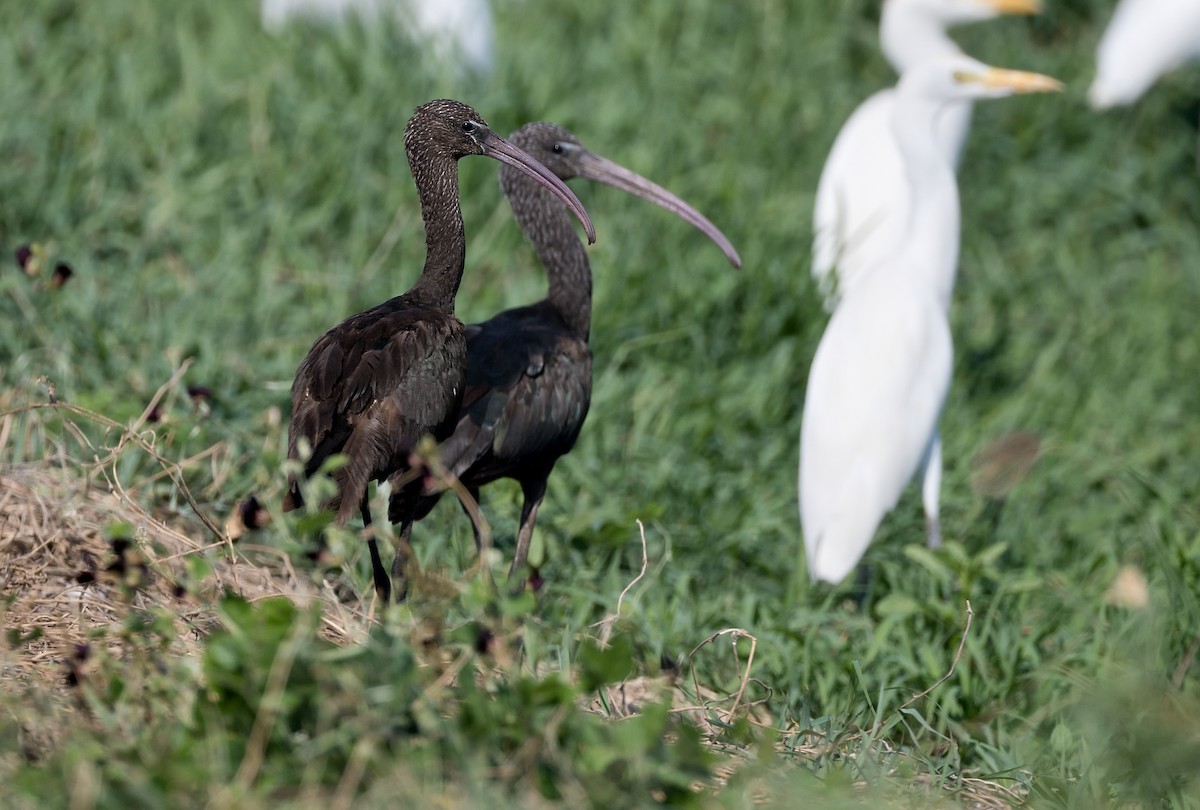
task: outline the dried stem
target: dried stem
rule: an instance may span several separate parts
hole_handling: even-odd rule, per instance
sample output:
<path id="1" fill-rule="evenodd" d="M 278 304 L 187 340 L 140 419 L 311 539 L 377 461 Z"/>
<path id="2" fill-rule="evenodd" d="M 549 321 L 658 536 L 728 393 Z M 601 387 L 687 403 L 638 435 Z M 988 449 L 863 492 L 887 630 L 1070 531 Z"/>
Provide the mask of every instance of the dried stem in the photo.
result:
<path id="1" fill-rule="evenodd" d="M 949 669 L 939 680 L 921 692 L 914 695 L 907 701 L 899 707 L 889 716 L 889 720 L 919 700 L 929 695 L 952 677 L 962 656 L 972 623 L 974 614 L 969 599 L 966 603 L 966 622 L 960 638 L 959 644 Z M 884 722 L 878 720 L 871 730 L 871 736 L 875 735 Z"/>
<path id="2" fill-rule="evenodd" d="M 751 647 L 738 689 L 731 696 L 734 702 L 726 712 L 725 722 L 731 722 L 735 712 L 743 697 L 748 684 L 751 680 L 750 674 L 757 646 L 757 637 L 740 628 L 726 628 L 712 634 L 694 648 L 689 655 L 689 664 L 692 669 L 693 684 L 697 697 L 701 695 L 701 690 L 696 673 L 694 658 L 700 649 L 722 636 L 729 635 L 733 645 L 735 660 L 738 659 L 737 642 L 740 637 L 750 639 Z M 738 667 L 742 666 L 738 660 Z"/>
<path id="3" fill-rule="evenodd" d="M 620 617 L 624 598 L 633 586 L 643 578 L 648 566 L 648 559 L 644 525 L 641 520 L 637 518 L 636 523 L 639 529 L 642 555 L 641 568 L 637 576 L 626 585 L 619 596 L 615 612 L 590 626 L 600 628 L 599 643 L 606 646 L 615 625 Z"/>

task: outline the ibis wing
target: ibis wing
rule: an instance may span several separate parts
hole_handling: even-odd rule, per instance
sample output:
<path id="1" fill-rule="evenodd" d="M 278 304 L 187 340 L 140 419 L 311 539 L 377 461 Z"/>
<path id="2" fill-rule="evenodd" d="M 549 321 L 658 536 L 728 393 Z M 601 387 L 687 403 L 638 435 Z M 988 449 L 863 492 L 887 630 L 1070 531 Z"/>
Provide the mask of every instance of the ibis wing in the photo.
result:
<path id="1" fill-rule="evenodd" d="M 313 450 L 304 468 L 311 475 L 329 456 L 344 450 L 351 441 L 371 449 L 355 462 L 366 467 L 367 482 L 385 460 L 381 458 L 398 437 L 390 435 L 402 424 L 412 423 L 413 430 L 432 429 L 439 415 L 423 411 L 444 409 L 442 392 L 430 392 L 431 408 L 424 408 L 420 398 L 406 397 L 415 412 L 403 414 L 396 413 L 397 391 L 427 377 L 440 360 L 439 354 L 461 353 L 462 345 L 455 333 L 462 328 L 455 318 L 396 299 L 352 317 L 320 337 L 300 364 L 292 390 L 292 413 L 289 428 L 288 457 L 297 458 L 302 438 Z M 293 482 L 293 503 L 297 499 Z"/>
<path id="2" fill-rule="evenodd" d="M 441 448 L 446 466 L 463 480 L 480 485 L 528 466 L 550 465 L 572 447 L 580 431 L 590 403 L 591 379 L 591 354 L 585 342 L 570 334 L 557 320 L 529 307 L 503 313 L 490 321 L 468 328 L 468 385 L 455 433 Z"/>

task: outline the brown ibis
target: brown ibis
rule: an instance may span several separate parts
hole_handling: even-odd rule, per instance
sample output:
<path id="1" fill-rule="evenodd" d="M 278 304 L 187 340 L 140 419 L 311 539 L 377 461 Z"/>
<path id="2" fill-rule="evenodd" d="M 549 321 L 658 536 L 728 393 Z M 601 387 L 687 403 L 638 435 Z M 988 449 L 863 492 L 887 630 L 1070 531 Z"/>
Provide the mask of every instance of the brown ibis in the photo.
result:
<path id="1" fill-rule="evenodd" d="M 500 167 L 500 184 L 520 225 L 548 274 L 548 296 L 533 304 L 504 311 L 488 321 L 466 327 L 467 357 L 466 391 L 453 433 L 439 448 L 443 464 L 477 501 L 480 487 L 503 477 L 520 483 L 524 499 L 510 579 L 525 564 L 538 511 L 555 462 L 574 447 L 589 408 L 592 380 L 592 355 L 589 347 L 592 277 L 587 255 L 566 214 L 543 189 L 507 166 Z M 584 148 L 572 133 L 545 122 L 528 124 L 510 135 L 510 141 L 535 157 L 564 181 L 577 176 L 613 186 L 674 212 L 713 240 L 736 268 L 741 258 L 722 232 L 695 209 L 656 184 Z M 392 492 L 388 512 L 392 520 L 427 516 L 441 493 L 409 489 Z M 404 576 L 404 561 L 398 556 L 391 573 L 398 579 Z M 481 528 L 471 514 L 477 548 Z"/>
<path id="2" fill-rule="evenodd" d="M 435 100 L 418 107 L 405 128 L 405 146 L 409 165 L 418 190 L 426 238 L 426 260 L 420 275 L 409 291 L 343 321 L 319 338 L 299 365 L 293 385 L 287 456 L 296 460 L 308 446 L 303 475 L 312 476 L 334 454 L 343 454 L 347 462 L 332 474 L 339 490 L 328 506 L 343 525 L 358 511 L 370 533 L 369 483 L 408 469 L 415 444 L 426 434 L 441 442 L 452 434 L 465 387 L 467 359 L 463 325 L 454 315 L 455 298 L 465 265 L 465 231 L 460 209 L 457 160 L 467 155 L 492 157 L 547 190 L 550 197 L 564 203 L 584 226 L 590 243 L 596 236 L 584 207 L 564 183 L 527 153 L 495 134 L 477 112 L 456 100 Z M 375 588 L 386 603 L 392 586 L 381 560 L 373 533 L 368 539 Z M 284 504 L 285 511 L 303 504 L 298 481 L 292 477 Z M 402 525 L 402 544 L 408 531 L 404 510 L 391 510 Z"/>

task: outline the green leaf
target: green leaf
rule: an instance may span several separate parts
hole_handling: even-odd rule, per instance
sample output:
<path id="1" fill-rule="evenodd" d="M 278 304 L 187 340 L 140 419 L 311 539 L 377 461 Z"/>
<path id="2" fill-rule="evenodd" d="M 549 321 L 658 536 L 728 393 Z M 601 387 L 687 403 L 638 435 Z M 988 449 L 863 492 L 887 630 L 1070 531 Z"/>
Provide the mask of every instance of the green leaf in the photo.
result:
<path id="1" fill-rule="evenodd" d="M 931 573 L 935 577 L 944 581 L 951 581 L 954 577 L 954 573 L 942 560 L 936 552 L 924 546 L 911 545 L 904 548 L 904 554 Z"/>
<path id="2" fill-rule="evenodd" d="M 132 540 L 135 534 L 135 528 L 133 524 L 125 521 L 115 521 L 108 524 L 104 527 L 104 536 L 109 540 Z"/>
<path id="3" fill-rule="evenodd" d="M 535 610 L 537 605 L 537 599 L 533 591 L 523 591 L 517 594 L 503 598 L 500 603 L 501 614 L 505 616 L 524 616 L 532 614 Z"/>
<path id="4" fill-rule="evenodd" d="M 1008 548 L 1007 542 L 998 542 L 978 553 L 975 558 L 976 565 L 982 568 L 992 568 Z"/>
<path id="5" fill-rule="evenodd" d="M 321 465 L 318 472 L 321 476 L 329 475 L 345 466 L 348 462 L 348 456 L 341 453 L 337 453 L 329 456 Z"/>
<path id="6" fill-rule="evenodd" d="M 903 593 L 891 593 L 879 601 L 875 609 L 877 614 L 881 619 L 888 618 L 901 618 L 922 613 L 922 606 L 915 598 Z"/>
<path id="7" fill-rule="evenodd" d="M 628 636 L 620 635 L 613 638 L 607 647 L 602 647 L 592 639 L 586 639 L 579 650 L 578 659 L 580 670 L 580 687 L 585 692 L 590 692 L 606 684 L 620 682 L 631 675 L 634 668 L 632 642 Z"/>
<path id="8" fill-rule="evenodd" d="M 539 568 L 544 564 L 546 557 L 546 542 L 544 538 L 544 533 L 534 532 L 530 544 L 526 560 L 529 566 L 535 568 Z"/>
<path id="9" fill-rule="evenodd" d="M 309 514 L 303 514 L 295 523 L 294 528 L 297 535 L 304 536 L 317 536 L 333 522 L 334 514 L 326 509 Z"/>
<path id="10" fill-rule="evenodd" d="M 643 707 L 639 713 L 619 724 L 617 729 L 623 754 L 629 757 L 638 758 L 653 750 L 658 744 L 667 729 L 669 706 L 661 703 L 652 703 Z"/>
<path id="11" fill-rule="evenodd" d="M 188 573 L 188 581 L 191 583 L 199 583 L 211 576 L 213 570 L 212 565 L 206 557 L 199 554 L 191 555 L 186 558 L 186 565 Z"/>
<path id="12" fill-rule="evenodd" d="M 15 648 L 23 646 L 42 638 L 43 632 L 42 628 L 35 627 L 27 633 L 22 632 L 21 628 L 11 628 L 6 632 L 6 637 L 10 647 Z"/>

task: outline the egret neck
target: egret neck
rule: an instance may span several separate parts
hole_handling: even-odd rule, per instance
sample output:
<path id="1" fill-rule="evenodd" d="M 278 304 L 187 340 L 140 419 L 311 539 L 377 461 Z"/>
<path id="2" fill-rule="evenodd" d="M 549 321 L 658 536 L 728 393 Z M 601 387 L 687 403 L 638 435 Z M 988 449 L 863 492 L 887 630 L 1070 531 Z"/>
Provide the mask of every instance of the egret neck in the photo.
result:
<path id="1" fill-rule="evenodd" d="M 960 236 L 960 214 L 957 184 L 953 169 L 936 138 L 937 120 L 950 102 L 906 94 L 902 85 L 891 123 L 905 166 L 911 202 L 906 233 L 890 270 L 900 268 L 935 293 L 944 310 L 948 309 L 956 275 Z"/>

